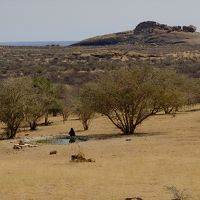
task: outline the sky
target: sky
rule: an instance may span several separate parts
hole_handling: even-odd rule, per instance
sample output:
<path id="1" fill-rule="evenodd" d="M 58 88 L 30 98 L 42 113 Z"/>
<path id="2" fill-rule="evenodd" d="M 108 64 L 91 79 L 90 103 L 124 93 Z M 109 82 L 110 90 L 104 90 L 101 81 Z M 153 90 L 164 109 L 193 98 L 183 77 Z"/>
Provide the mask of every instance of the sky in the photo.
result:
<path id="1" fill-rule="evenodd" d="M 192 24 L 198 27 L 200 31 L 200 0 L 0 0 L 0 42 L 38 41 L 76 41 L 98 35 L 129 30 L 132 30 L 140 22 L 149 20 L 167 24 L 170 25 L 188 25 Z"/>

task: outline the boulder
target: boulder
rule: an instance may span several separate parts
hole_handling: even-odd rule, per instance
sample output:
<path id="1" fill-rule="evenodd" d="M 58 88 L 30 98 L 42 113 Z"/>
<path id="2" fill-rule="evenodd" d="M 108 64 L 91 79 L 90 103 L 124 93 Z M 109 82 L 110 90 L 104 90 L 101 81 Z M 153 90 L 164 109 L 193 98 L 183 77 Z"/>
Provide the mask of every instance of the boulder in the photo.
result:
<path id="1" fill-rule="evenodd" d="M 19 143 L 19 145 L 24 145 L 26 143 L 22 140 L 20 140 Z"/>
<path id="2" fill-rule="evenodd" d="M 196 32 L 197 29 L 198 28 L 192 25 L 189 26 L 183 26 L 183 31 L 185 32 L 189 32 L 193 33 Z"/>
<path id="3" fill-rule="evenodd" d="M 18 150 L 22 149 L 22 148 L 19 144 L 15 144 L 13 147 L 13 149 Z"/>
<path id="4" fill-rule="evenodd" d="M 154 28 L 155 29 L 158 28 L 160 24 L 154 21 L 145 21 L 147 22 L 143 22 L 137 25 L 134 31 L 135 34 L 148 33 L 152 32 Z"/>
<path id="5" fill-rule="evenodd" d="M 22 142 L 19 142 L 19 144 L 14 144 L 13 149 L 18 150 L 23 149 L 27 147 L 31 148 L 34 147 L 38 147 L 38 145 L 26 144 Z"/>
<path id="6" fill-rule="evenodd" d="M 173 26 L 172 28 L 172 32 L 173 31 L 181 32 L 182 31 L 182 27 L 180 26 Z"/>
<path id="7" fill-rule="evenodd" d="M 57 154 L 57 151 L 55 149 L 54 151 L 50 151 L 49 154 L 49 155 L 53 155 Z"/>
<path id="8" fill-rule="evenodd" d="M 30 142 L 30 140 L 26 138 L 23 138 L 25 139 L 21 139 L 19 142 L 19 145 L 23 145 L 31 143 Z"/>
<path id="9" fill-rule="evenodd" d="M 154 21 L 145 21 L 147 22 L 143 22 L 137 25 L 134 31 L 135 34 L 147 33 L 151 33 L 160 31 L 164 31 L 169 32 L 173 30 L 172 27 L 165 24 L 161 24 Z"/>
<path id="10" fill-rule="evenodd" d="M 95 162 L 95 160 L 91 158 L 87 159 L 85 158 L 84 154 L 79 154 L 75 155 L 71 155 L 71 161 L 74 162 Z"/>

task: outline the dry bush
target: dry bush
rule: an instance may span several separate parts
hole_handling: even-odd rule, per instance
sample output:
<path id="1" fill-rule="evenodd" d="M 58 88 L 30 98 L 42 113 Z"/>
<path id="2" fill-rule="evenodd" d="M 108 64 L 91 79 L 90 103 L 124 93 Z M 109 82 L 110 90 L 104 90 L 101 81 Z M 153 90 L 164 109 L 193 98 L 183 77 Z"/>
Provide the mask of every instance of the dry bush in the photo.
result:
<path id="1" fill-rule="evenodd" d="M 189 200 L 191 198 L 189 194 L 187 193 L 186 189 L 180 190 L 178 189 L 174 186 L 167 186 L 166 189 L 169 193 L 170 192 L 172 196 L 172 200 Z"/>
<path id="2" fill-rule="evenodd" d="M 88 158 L 88 160 L 85 156 L 85 155 L 81 149 L 79 145 L 78 144 L 78 148 L 77 152 L 71 155 L 71 162 L 95 162 L 95 160 L 91 158 Z"/>

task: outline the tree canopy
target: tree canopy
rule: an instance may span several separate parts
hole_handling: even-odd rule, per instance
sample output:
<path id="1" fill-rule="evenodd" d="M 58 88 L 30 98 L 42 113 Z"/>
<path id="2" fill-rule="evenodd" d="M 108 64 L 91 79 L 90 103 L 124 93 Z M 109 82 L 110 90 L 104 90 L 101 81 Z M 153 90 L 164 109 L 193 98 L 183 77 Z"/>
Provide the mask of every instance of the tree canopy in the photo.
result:
<path id="1" fill-rule="evenodd" d="M 113 124 L 125 134 L 133 134 L 137 126 L 141 124 L 147 118 L 167 108 L 168 109 L 176 110 L 184 105 L 188 102 L 191 91 L 187 88 L 191 83 L 190 79 L 184 76 L 181 76 L 172 71 L 155 69 L 139 68 L 135 68 L 133 69 L 129 69 L 113 71 L 103 75 L 94 82 L 86 86 L 82 92 L 81 96 L 83 97 L 84 104 L 90 106 L 90 110 L 107 116 Z"/>

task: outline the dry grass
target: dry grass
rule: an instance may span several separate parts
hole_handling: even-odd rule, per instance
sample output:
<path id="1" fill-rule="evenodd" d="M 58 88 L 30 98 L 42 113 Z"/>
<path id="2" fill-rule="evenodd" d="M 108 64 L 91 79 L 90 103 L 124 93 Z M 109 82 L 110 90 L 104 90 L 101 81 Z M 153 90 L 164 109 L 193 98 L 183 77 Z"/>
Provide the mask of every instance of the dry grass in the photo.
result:
<path id="1" fill-rule="evenodd" d="M 184 190 L 180 190 L 173 186 L 167 186 L 166 189 L 169 193 L 170 192 L 174 200 L 189 200 L 190 198 L 190 196 L 184 188 Z"/>
<path id="2" fill-rule="evenodd" d="M 22 151 L 16 151 L 12 149 L 13 143 L 10 141 L 0 141 L 0 199 L 3 200 L 72 200 L 123 200 L 128 197 L 139 196 L 147 200 L 170 200 L 170 194 L 163 189 L 166 186 L 174 185 L 178 188 L 182 189 L 186 188 L 196 200 L 200 199 L 200 172 L 199 168 L 200 164 L 200 111 L 177 114 L 175 118 L 164 115 L 158 115 L 144 122 L 137 132 L 141 134 L 137 136 L 121 137 L 115 137 L 105 140 L 89 141 L 84 143 L 65 145 L 41 145 L 37 148 L 29 149 Z M 77 120 L 71 120 L 63 125 L 61 117 L 53 118 L 54 122 L 53 126 L 47 127 L 39 127 L 39 130 L 35 132 L 28 132 L 32 135 L 48 135 L 68 132 L 73 126 L 79 135 L 88 135 L 93 134 L 97 136 L 101 134 L 110 135 L 117 135 L 119 132 L 105 118 L 101 117 L 95 119 L 90 130 L 85 132 L 82 131 L 81 123 Z M 76 163 L 70 162 L 71 155 L 76 153 L 81 149 L 87 157 L 95 159 L 96 163 Z M 52 156 L 48 155 L 51 150 L 57 150 L 57 154 Z M 22 138 L 28 131 L 19 133 Z M 127 141 L 128 137 L 132 139 Z"/>

